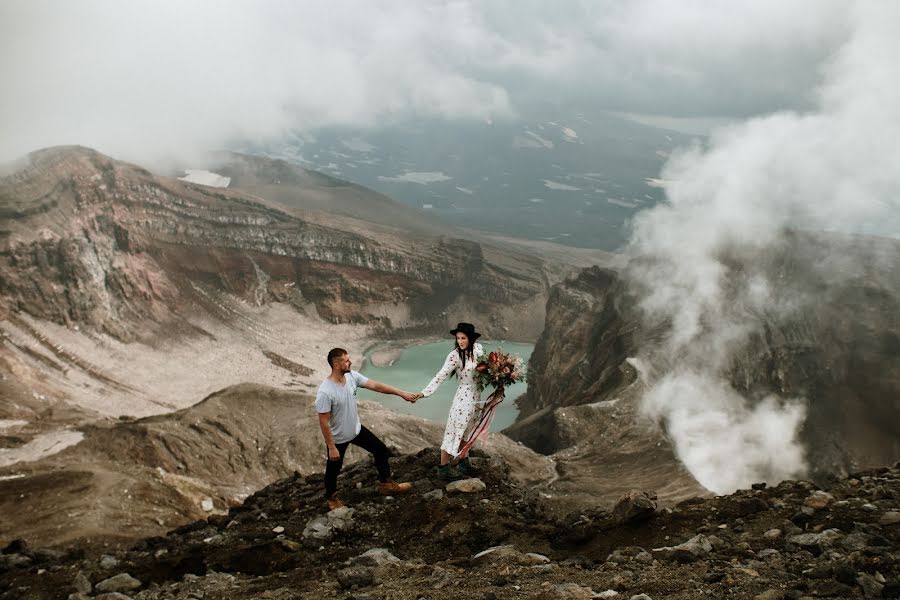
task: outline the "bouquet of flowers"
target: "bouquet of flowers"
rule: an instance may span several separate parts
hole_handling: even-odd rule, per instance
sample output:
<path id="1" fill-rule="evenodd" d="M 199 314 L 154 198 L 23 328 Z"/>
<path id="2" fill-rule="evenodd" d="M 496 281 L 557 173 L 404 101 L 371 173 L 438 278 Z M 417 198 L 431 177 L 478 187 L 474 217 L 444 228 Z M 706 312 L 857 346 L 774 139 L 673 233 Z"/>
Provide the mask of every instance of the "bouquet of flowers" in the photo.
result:
<path id="1" fill-rule="evenodd" d="M 524 361 L 518 356 L 503 352 L 499 349 L 489 353 L 487 360 L 479 362 L 476 366 L 475 378 L 480 390 L 482 390 L 492 385 L 495 389 L 507 387 L 520 381 L 525 381 L 525 368 Z"/>
<path id="2" fill-rule="evenodd" d="M 506 387 L 521 381 L 525 381 L 525 367 L 524 362 L 519 356 L 503 353 L 499 348 L 494 352 L 490 352 L 486 360 L 478 363 L 475 368 L 475 379 L 480 391 L 489 386 L 495 387 L 488 398 L 479 404 L 472 418 L 464 431 L 460 453 L 467 451 L 477 440 L 486 436 L 498 406 L 504 400 Z"/>

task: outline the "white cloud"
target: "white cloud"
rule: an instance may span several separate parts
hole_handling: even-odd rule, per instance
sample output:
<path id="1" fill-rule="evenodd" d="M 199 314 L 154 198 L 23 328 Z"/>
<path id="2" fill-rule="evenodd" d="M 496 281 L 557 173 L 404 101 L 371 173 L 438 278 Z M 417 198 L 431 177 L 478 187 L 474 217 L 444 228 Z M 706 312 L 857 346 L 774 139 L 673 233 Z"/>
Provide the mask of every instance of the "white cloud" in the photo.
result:
<path id="1" fill-rule="evenodd" d="M 723 251 L 745 248 L 762 249 L 776 245 L 785 227 L 854 232 L 870 230 L 876 222 L 882 235 L 900 231 L 900 78 L 890 58 L 900 55 L 896 24 L 900 22 L 900 4 L 889 2 L 859 3 L 849 21 L 854 34 L 828 64 L 812 110 L 804 112 L 782 111 L 716 131 L 707 147 L 685 148 L 670 159 L 660 179 L 647 182 L 665 187 L 668 202 L 636 216 L 631 251 L 657 259 L 632 272 L 637 289 L 642 290 L 641 305 L 649 321 L 673 324 L 663 349 L 649 361 L 660 369 L 646 398 L 647 410 L 667 423 L 681 457 L 693 473 L 705 473 L 705 484 L 720 493 L 762 479 L 797 471 L 798 448 L 766 438 L 768 452 L 736 450 L 760 445 L 761 425 L 789 434 L 802 416 L 803 401 L 768 399 L 752 411 L 724 379 L 729 361 L 759 327 L 762 313 L 774 318 L 799 310 L 815 296 L 783 298 L 772 292 L 783 287 L 764 273 L 744 273 L 740 282 L 722 258 Z M 783 471 L 758 466 L 782 455 L 790 458 Z M 713 421 L 700 416 L 698 401 L 714 408 Z M 731 457 L 730 469 L 719 469 L 717 454 Z M 698 449 L 699 430 L 705 431 L 708 441 Z M 817 268 L 830 270 L 827 260 Z"/>
<path id="2" fill-rule="evenodd" d="M 614 110 L 687 116 L 755 113 L 762 109 L 802 103 L 818 78 L 817 67 L 845 37 L 848 0 L 721 2 L 647 0 L 552 4 L 514 1 L 378 2 L 323 1 L 211 2 L 81 0 L 77 2 L 9 0 L 0 4 L 0 69 L 4 74 L 4 90 L 0 97 L 0 161 L 51 144 L 81 143 L 133 160 L 154 159 L 247 142 L 261 142 L 330 125 L 368 126 L 424 116 L 492 121 L 516 114 L 517 106 L 544 99 L 546 90 Z"/>

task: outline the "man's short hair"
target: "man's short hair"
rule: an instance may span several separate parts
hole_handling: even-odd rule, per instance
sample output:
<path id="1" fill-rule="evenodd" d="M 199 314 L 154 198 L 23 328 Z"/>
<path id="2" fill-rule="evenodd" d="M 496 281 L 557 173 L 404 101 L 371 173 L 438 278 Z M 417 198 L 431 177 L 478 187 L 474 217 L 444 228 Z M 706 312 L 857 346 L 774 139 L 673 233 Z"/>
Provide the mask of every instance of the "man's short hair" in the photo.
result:
<path id="1" fill-rule="evenodd" d="M 328 356 L 327 354 L 327 359 L 329 366 L 333 367 L 333 361 L 336 359 L 348 354 L 348 352 L 344 349 L 336 347 L 329 351 Z"/>

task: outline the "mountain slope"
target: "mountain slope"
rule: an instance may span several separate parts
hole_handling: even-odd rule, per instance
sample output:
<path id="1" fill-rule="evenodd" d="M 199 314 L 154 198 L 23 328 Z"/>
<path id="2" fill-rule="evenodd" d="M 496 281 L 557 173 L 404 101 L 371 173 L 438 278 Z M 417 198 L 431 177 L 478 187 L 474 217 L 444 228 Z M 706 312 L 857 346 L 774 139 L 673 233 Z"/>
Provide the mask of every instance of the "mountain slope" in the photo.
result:
<path id="1" fill-rule="evenodd" d="M 157 534 L 205 515 L 201 503 L 209 497 L 217 513 L 242 502 L 246 497 L 271 482 L 297 472 L 307 475 L 323 472 L 323 443 L 311 395 L 250 384 L 244 384 L 224 389 L 183 410 L 145 418 L 93 423 L 82 427 L 83 441 L 43 460 L 0 468 L 0 509 L 6 516 L 0 524 L 0 540 L 21 536 L 42 545 L 76 542 L 92 546 Z M 409 453 L 438 442 L 443 425 L 412 416 L 397 414 L 374 402 L 360 401 L 361 420 L 395 451 Z M 549 461 L 501 435 L 492 435 L 485 448 L 507 459 L 517 480 L 533 484 L 549 477 Z M 368 464 L 368 454 L 354 447 L 348 453 L 347 464 L 363 459 Z"/>
<path id="2" fill-rule="evenodd" d="M 763 277 L 775 283 L 768 313 L 746 316 L 752 331 L 733 354 L 721 376 L 752 405 L 773 393 L 783 398 L 805 398 L 809 406 L 800 436 L 813 477 L 822 477 L 890 463 L 900 458 L 900 404 L 900 347 L 896 342 L 900 335 L 900 242 L 883 239 L 786 232 L 780 245 L 770 249 L 732 248 L 723 259 L 728 277 L 723 290 L 737 306 L 748 281 Z M 608 469 L 611 462 L 638 474 L 656 472 L 657 481 L 687 482 L 676 448 L 677 441 L 667 433 L 665 419 L 656 424 L 643 415 L 640 404 L 654 373 L 667 372 L 666 355 L 655 351 L 670 332 L 671 323 L 649 324 L 639 310 L 639 301 L 627 283 L 629 269 L 646 268 L 646 259 L 638 259 L 623 274 L 593 267 L 553 289 L 548 304 L 546 327 L 531 357 L 528 394 L 519 400 L 520 418 L 506 433 L 537 450 L 554 456 L 576 480 L 594 479 L 594 487 L 608 485 L 605 480 L 619 471 Z M 558 484 L 564 489 L 577 491 L 578 485 L 566 486 L 565 476 Z"/>
<path id="3" fill-rule="evenodd" d="M 371 466 L 361 462 L 345 470 L 350 507 L 324 514 L 319 496 L 321 476 L 294 476 L 276 481 L 228 511 L 133 544 L 128 550 L 110 551 L 102 559 L 77 547 L 62 552 L 32 548 L 22 539 L 6 545 L 0 557 L 0 599 L 66 598 L 77 589 L 89 594 L 117 588 L 138 600 L 173 598 L 388 598 L 392 599 L 523 598 L 535 600 L 648 597 L 686 600 L 700 597 L 741 599 L 834 597 L 851 598 L 896 597 L 900 589 L 900 513 L 896 512 L 900 483 L 900 466 L 858 473 L 820 489 L 807 481 L 787 481 L 774 488 L 760 487 L 721 497 L 689 500 L 669 509 L 657 510 L 648 496 L 631 495 L 612 512 L 596 508 L 553 519 L 536 493 L 508 477 L 503 460 L 479 453 L 480 479 L 470 491 L 454 491 L 434 479 L 432 465 L 438 453 L 435 448 L 393 459 L 392 466 L 401 477 L 417 482 L 413 492 L 397 498 L 379 496 L 370 484 Z"/>

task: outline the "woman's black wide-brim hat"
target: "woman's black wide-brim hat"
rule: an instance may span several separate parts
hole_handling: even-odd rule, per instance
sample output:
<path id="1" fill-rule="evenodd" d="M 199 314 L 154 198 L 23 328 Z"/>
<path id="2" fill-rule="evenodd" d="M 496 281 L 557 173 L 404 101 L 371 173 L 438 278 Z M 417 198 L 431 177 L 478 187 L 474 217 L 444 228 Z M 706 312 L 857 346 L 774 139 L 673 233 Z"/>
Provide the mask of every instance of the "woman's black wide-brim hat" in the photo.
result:
<path id="1" fill-rule="evenodd" d="M 482 335 L 476 332 L 473 324 L 461 322 L 457 324 L 456 328 L 450 331 L 450 334 L 455 336 L 458 333 L 464 333 L 468 337 L 471 342 L 473 342 Z"/>

